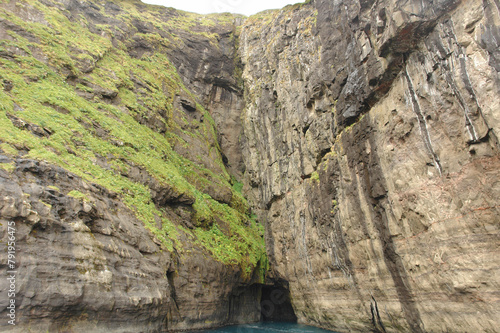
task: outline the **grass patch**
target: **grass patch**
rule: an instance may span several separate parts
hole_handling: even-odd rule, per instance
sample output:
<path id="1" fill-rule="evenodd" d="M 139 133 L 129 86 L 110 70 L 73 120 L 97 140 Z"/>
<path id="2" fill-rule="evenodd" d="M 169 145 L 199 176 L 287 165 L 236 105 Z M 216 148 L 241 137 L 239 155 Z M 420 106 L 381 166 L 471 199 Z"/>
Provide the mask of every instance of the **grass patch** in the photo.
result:
<path id="1" fill-rule="evenodd" d="M 82 201 L 88 202 L 89 200 L 87 196 L 83 193 L 77 190 L 71 190 L 67 195 L 74 198 L 78 199 Z"/>

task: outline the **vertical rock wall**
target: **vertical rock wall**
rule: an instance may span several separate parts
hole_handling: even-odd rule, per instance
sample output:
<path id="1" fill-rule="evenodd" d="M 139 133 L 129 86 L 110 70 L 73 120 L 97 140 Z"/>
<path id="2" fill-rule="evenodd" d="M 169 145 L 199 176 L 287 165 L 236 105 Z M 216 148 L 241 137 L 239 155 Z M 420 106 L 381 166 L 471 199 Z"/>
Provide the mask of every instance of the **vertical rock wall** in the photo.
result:
<path id="1" fill-rule="evenodd" d="M 499 5 L 493 1 L 327 1 L 317 0 L 303 5 L 289 6 L 282 10 L 257 14 L 246 21 L 242 30 L 240 49 L 244 70 L 246 108 L 242 117 L 244 134 L 243 153 L 246 169 L 246 190 L 266 225 L 268 249 L 275 277 L 289 281 L 292 303 L 299 321 L 340 331 L 417 332 L 446 332 L 497 331 L 499 323 L 499 235 L 500 159 L 498 142 L 500 109 L 499 52 Z"/>

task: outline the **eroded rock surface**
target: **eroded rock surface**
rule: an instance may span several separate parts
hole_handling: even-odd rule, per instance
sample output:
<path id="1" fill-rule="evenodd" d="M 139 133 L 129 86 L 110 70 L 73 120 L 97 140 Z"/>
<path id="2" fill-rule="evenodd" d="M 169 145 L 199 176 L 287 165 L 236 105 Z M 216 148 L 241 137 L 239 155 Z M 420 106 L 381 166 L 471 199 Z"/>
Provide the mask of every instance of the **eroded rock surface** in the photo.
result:
<path id="1" fill-rule="evenodd" d="M 242 18 L 229 14 L 202 16 L 134 1 L 3 1 L 0 5 L 0 231 L 3 246 L 0 264 L 0 314 L 7 319 L 9 282 L 5 279 L 8 266 L 6 247 L 10 222 L 16 223 L 16 326 L 0 321 L 0 332 L 151 332 L 191 330 L 259 320 L 261 287 L 267 267 L 263 227 L 251 216 L 248 204 L 234 180 L 243 173 L 239 136 L 241 129 L 239 114 L 243 108 L 241 74 L 237 74 L 236 29 Z M 211 117 L 233 109 L 232 117 Z M 232 121 L 231 131 L 216 131 Z"/>
<path id="2" fill-rule="evenodd" d="M 267 223 L 267 245 L 275 275 L 288 281 L 295 311 L 299 321 L 340 331 L 415 332 L 445 332 L 496 331 L 498 326 L 499 223 L 500 165 L 498 139 L 499 96 L 498 51 L 495 37 L 499 30 L 498 4 L 492 1 L 439 1 L 431 3 L 416 1 L 316 1 L 254 16 L 245 22 L 240 41 L 246 93 L 246 106 L 243 117 L 247 193 L 260 209 L 259 217 Z"/>
<path id="3" fill-rule="evenodd" d="M 260 320 L 260 301 L 272 301 L 273 281 L 286 298 L 286 306 L 264 317 L 274 320 L 283 310 L 283 316 L 341 332 L 497 332 L 499 325 L 499 234 L 500 160 L 499 147 L 500 101 L 499 61 L 500 19 L 497 0 L 379 1 L 338 1 L 316 0 L 248 17 L 226 14 L 202 16 L 130 1 L 11 1 L 0 3 L 0 231 L 5 243 L 9 221 L 16 221 L 18 263 L 16 328 L 0 322 L 0 330 L 18 332 L 153 332 L 185 330 Z M 7 280 L 0 280 L 0 315 L 5 315 Z M 255 220 L 263 222 L 271 269 L 266 276 L 267 263 L 263 241 L 264 231 Z M 1 257 L 0 276 L 7 273 L 6 257 Z M 241 176 L 249 203 L 240 194 Z"/>

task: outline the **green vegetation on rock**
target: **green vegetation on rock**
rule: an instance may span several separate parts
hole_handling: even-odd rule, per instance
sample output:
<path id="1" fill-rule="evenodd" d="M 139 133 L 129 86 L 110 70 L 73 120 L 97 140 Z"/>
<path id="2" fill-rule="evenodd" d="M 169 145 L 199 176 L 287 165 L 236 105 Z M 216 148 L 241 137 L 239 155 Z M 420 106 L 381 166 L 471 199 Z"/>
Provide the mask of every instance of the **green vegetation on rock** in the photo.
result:
<path id="1" fill-rule="evenodd" d="M 79 199 L 83 201 L 89 201 L 88 196 L 83 193 L 77 190 L 71 190 L 67 195 L 74 198 Z"/>
<path id="2" fill-rule="evenodd" d="M 5 9 L 0 9 L 0 17 L 15 28 L 7 31 L 9 38 L 0 40 L 0 146 L 3 154 L 46 161 L 64 168 L 88 182 L 98 184 L 119 195 L 121 199 L 162 243 L 167 250 L 182 252 L 181 233 L 203 247 L 216 259 L 226 264 L 239 265 L 244 272 L 259 267 L 266 260 L 262 227 L 248 216 L 248 205 L 239 185 L 231 186 L 230 177 L 223 164 L 214 124 L 210 115 L 199 103 L 195 109 L 202 114 L 204 121 L 195 123 L 181 110 L 175 110 L 175 97 L 181 95 L 196 100 L 192 93 L 186 88 L 166 54 L 169 46 L 180 41 L 175 32 L 181 29 L 202 36 L 215 43 L 218 37 L 199 28 L 219 23 L 230 24 L 234 18 L 230 14 L 201 16 L 148 5 L 148 11 L 139 11 L 139 1 L 114 1 L 123 11 L 116 16 L 97 4 L 100 24 L 95 24 L 84 13 L 73 17 L 56 2 L 18 1 L 15 7 L 28 13 L 37 19 L 25 21 Z M 169 218 L 164 208 L 154 203 L 151 182 L 173 189 L 178 194 L 194 199 L 195 220 L 207 221 L 203 227 L 188 230 Z M 232 195 L 231 203 L 222 203 L 214 200 L 207 192 L 210 186 L 227 189 Z M 185 157 L 175 147 L 189 147 L 193 142 L 199 145 L 204 163 Z M 143 170 L 153 180 L 148 183 L 131 177 L 132 170 Z M 67 194 L 88 201 L 85 194 L 75 190 Z M 12 171 L 12 164 L 2 163 L 1 168 Z M 145 46 L 135 44 L 139 39 Z M 155 221 L 160 218 L 161 228 Z"/>

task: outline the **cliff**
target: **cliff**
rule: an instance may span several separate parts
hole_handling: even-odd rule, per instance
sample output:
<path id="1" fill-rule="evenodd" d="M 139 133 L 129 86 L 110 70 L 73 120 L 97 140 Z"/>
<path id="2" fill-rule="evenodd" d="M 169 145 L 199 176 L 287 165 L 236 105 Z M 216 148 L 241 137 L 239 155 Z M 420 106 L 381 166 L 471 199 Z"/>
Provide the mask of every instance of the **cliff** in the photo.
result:
<path id="1" fill-rule="evenodd" d="M 499 269 L 500 125 L 500 4 L 487 0 L 438 0 L 431 3 L 410 0 L 344 1 L 315 0 L 248 17 L 226 14 L 202 16 L 134 1 L 54 0 L 32 1 L 0 0 L 0 229 L 3 244 L 7 244 L 9 221 L 16 224 L 16 327 L 0 322 L 0 330 L 18 332 L 154 332 L 192 329 L 259 320 L 265 311 L 274 287 L 290 297 L 294 315 L 288 305 L 276 310 L 274 316 L 296 316 L 298 321 L 342 332 L 495 332 L 500 323 Z M 8 280 L 0 281 L 0 314 L 7 319 Z M 7 276 L 9 258 L 1 256 L 0 275 Z"/>
<path id="2" fill-rule="evenodd" d="M 227 88 L 230 94 L 241 94 L 235 72 L 234 34 L 237 17 L 230 15 L 199 16 L 157 6 L 147 6 L 138 1 L 2 1 L 0 8 L 0 148 L 0 206 L 2 245 L 0 301 L 2 318 L 7 318 L 9 300 L 16 299 L 16 327 L 1 320 L 1 330 L 12 332 L 156 332 L 162 330 L 192 329 L 259 320 L 260 287 L 267 267 L 263 227 L 255 220 L 241 191 L 241 184 L 228 172 L 229 160 L 223 156 L 221 148 L 231 145 L 218 137 L 214 120 L 206 108 L 212 90 L 217 91 L 216 84 Z M 9 238 L 9 222 L 15 222 L 16 296 L 9 297 L 7 242 Z M 234 106 L 226 99 L 212 99 L 227 108 Z M 207 69 L 205 60 L 215 67 Z"/>
<path id="3" fill-rule="evenodd" d="M 253 205 L 260 208 L 259 218 L 266 222 L 266 240 L 274 275 L 289 282 L 295 312 L 299 321 L 340 331 L 413 332 L 496 332 L 499 324 L 499 205 L 500 190 L 499 129 L 499 2 L 487 1 L 351 1 L 315 1 L 248 18 L 242 29 L 240 48 L 244 71 L 246 107 L 243 114 L 244 141 L 242 149 L 246 168 L 246 189 Z"/>

